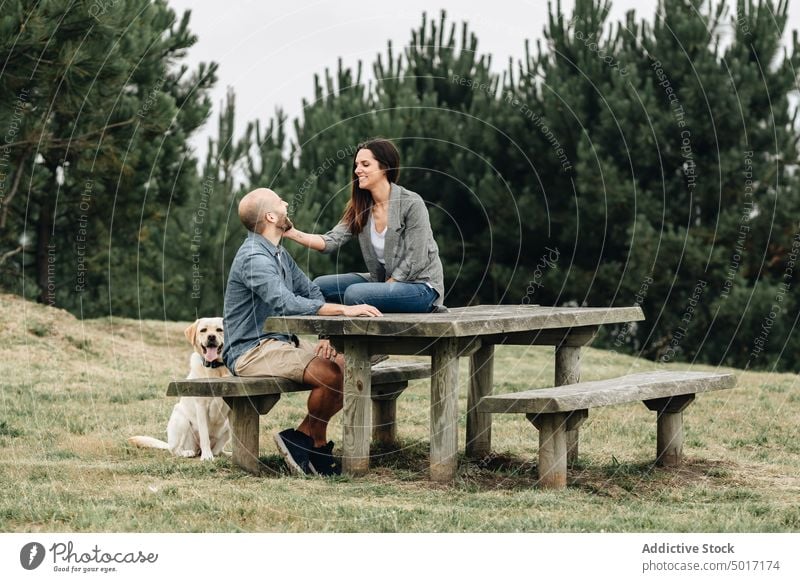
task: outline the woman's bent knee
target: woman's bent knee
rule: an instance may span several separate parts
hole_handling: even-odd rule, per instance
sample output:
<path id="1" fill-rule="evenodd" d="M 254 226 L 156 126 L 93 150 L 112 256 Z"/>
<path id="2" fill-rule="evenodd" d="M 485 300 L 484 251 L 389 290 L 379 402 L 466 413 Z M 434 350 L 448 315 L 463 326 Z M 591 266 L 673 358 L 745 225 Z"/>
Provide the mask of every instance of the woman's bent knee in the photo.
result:
<path id="1" fill-rule="evenodd" d="M 349 286 L 344 293 L 343 302 L 346 305 L 357 305 L 361 304 L 366 303 L 366 296 L 359 287 L 363 285 L 355 284 Z"/>

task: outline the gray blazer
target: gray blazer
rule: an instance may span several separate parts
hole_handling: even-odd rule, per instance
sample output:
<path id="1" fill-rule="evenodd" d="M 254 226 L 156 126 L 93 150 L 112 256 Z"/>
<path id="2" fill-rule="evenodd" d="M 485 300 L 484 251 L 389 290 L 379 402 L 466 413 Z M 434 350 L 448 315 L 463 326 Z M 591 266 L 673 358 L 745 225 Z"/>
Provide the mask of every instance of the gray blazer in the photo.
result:
<path id="1" fill-rule="evenodd" d="M 358 236 L 360 246 L 369 274 L 368 280 L 375 282 L 382 282 L 391 277 L 400 282 L 428 282 L 439 295 L 435 303 L 436 306 L 442 306 L 444 294 L 443 271 L 436 242 L 433 236 L 427 209 L 423 200 L 418 194 L 392 183 L 389 202 L 387 230 L 384 249 L 385 267 L 378 260 L 371 242 L 369 229 L 365 227 Z M 326 254 L 335 252 L 353 236 L 345 223 L 339 223 L 335 228 L 322 236 L 326 246 L 322 252 Z"/>

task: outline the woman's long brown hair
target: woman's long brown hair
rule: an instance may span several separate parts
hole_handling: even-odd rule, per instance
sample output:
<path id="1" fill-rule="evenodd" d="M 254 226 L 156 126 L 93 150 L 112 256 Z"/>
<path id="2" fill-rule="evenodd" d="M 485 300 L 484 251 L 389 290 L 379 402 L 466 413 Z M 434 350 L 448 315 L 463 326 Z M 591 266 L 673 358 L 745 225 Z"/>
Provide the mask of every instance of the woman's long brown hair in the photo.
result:
<path id="1" fill-rule="evenodd" d="M 385 170 L 387 179 L 391 183 L 396 183 L 399 178 L 400 155 L 397 149 L 391 141 L 381 138 L 374 138 L 358 145 L 353 159 L 351 197 L 345 209 L 342 220 L 348 227 L 352 235 L 360 234 L 368 221 L 373 203 L 372 196 L 369 190 L 359 188 L 358 179 L 355 173 L 356 165 L 356 157 L 361 149 L 369 149 L 379 164 L 380 169 Z"/>

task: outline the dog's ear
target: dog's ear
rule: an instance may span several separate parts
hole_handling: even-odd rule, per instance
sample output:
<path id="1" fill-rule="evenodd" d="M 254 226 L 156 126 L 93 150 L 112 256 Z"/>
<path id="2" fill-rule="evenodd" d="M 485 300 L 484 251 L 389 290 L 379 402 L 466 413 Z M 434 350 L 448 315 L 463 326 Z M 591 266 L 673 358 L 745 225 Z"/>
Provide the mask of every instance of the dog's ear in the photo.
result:
<path id="1" fill-rule="evenodd" d="M 184 332 L 185 335 L 190 344 L 194 345 L 199 320 L 196 320 L 193 324 L 188 327 Z"/>

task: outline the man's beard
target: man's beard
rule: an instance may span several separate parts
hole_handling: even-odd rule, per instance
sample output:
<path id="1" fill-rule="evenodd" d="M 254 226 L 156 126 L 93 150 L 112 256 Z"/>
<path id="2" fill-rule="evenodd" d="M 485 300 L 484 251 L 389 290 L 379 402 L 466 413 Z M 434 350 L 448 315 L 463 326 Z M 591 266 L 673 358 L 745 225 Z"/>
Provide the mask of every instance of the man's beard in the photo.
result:
<path id="1" fill-rule="evenodd" d="M 289 219 L 288 215 L 284 215 L 281 220 L 276 226 L 284 232 L 290 231 L 293 227 L 293 222 Z"/>

